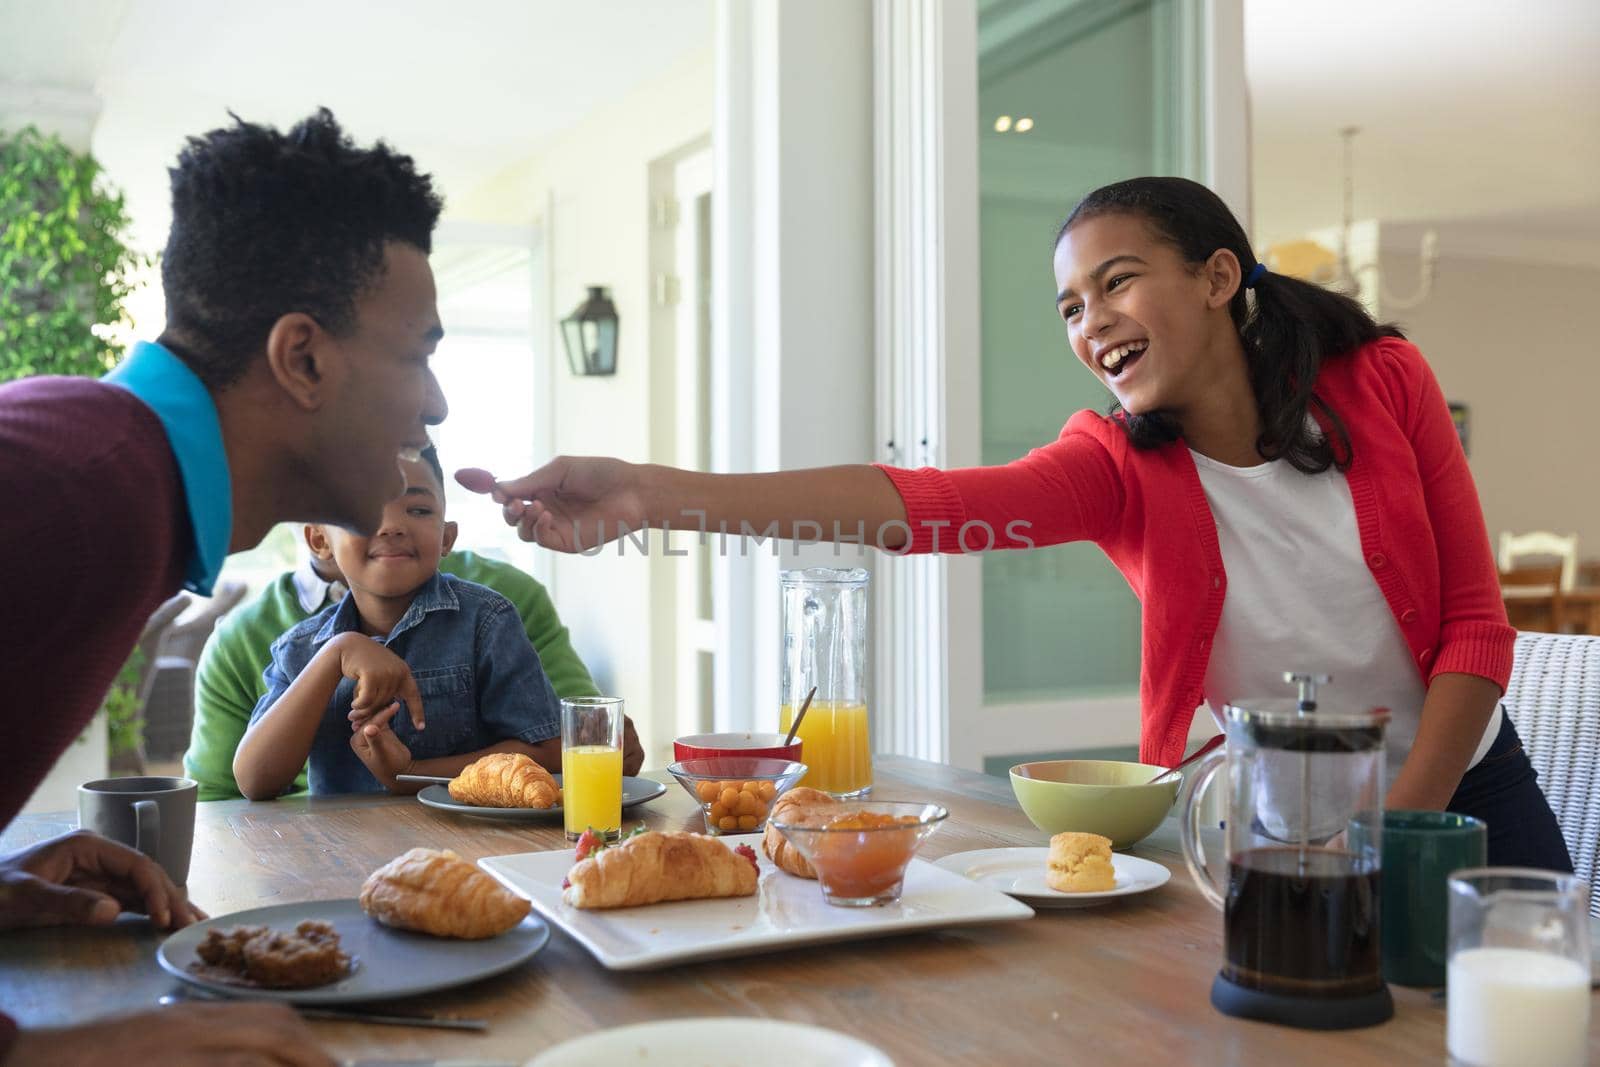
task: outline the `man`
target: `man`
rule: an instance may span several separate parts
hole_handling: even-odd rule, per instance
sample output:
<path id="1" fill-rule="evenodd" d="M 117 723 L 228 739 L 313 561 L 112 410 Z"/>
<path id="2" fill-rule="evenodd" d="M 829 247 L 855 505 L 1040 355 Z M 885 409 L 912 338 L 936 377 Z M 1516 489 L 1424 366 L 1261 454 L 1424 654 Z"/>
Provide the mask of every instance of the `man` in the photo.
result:
<path id="1" fill-rule="evenodd" d="M 427 360 L 442 336 L 427 257 L 441 205 L 428 178 L 383 144 L 357 149 L 325 109 L 285 132 L 240 121 L 188 142 L 172 171 L 173 221 L 162 264 L 168 325 L 156 344 L 139 344 L 107 380 L 32 378 L 0 388 L 0 500 L 14 512 L 0 527 L 0 557 L 6 568 L 6 610 L 0 626 L 0 674 L 8 688 L 0 714 L 0 749 L 8 756 L 8 773 L 0 782 L 0 824 L 8 823 L 63 750 L 83 731 L 152 610 L 182 587 L 208 595 L 226 554 L 251 547 L 280 520 L 324 522 L 370 532 L 404 484 L 397 457 L 417 454 L 447 409 Z M 83 1027 L 23 1032 L 0 1015 L 0 1058 L 21 1063 L 118 1064 L 133 1062 L 331 1064 L 302 1023 L 281 1005 L 191 1005 Z M 0 925 L 107 924 L 124 908 L 145 912 L 160 927 L 180 927 L 199 915 L 157 866 L 131 849 L 78 833 L 0 859 Z"/>
<path id="2" fill-rule="evenodd" d="M 224 617 L 205 645 L 196 672 L 194 719 L 190 745 L 184 757 L 185 774 L 199 782 L 199 800 L 237 799 L 241 795 L 233 773 L 233 759 L 254 709 L 267 689 L 262 675 L 269 661 L 271 642 L 293 626 L 342 598 L 346 591 L 336 565 L 311 553 L 296 570 L 279 576 L 254 599 Z M 440 571 L 489 587 L 513 602 L 556 694 L 560 697 L 601 695 L 576 651 L 547 591 L 539 582 L 512 565 L 467 551 L 452 551 L 440 561 Z M 624 773 L 633 775 L 642 766 L 644 754 L 630 720 L 626 725 Z M 308 783 L 302 770 L 291 791 L 305 792 Z M 309 543 L 311 527 L 303 532 Z"/>

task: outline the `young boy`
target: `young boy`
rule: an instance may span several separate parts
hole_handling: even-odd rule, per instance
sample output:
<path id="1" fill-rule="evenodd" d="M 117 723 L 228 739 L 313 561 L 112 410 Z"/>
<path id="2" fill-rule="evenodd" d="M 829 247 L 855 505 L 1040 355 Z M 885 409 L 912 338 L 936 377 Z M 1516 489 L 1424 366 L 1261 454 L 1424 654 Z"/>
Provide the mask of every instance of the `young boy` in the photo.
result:
<path id="1" fill-rule="evenodd" d="M 381 528 L 369 539 L 336 527 L 320 527 L 311 539 L 314 553 L 337 564 L 351 590 L 341 601 L 292 628 L 273 643 L 266 688 L 234 757 L 234 772 L 243 795 L 254 800 L 275 797 L 289 787 L 308 759 L 312 793 L 415 792 L 418 787 L 395 781 L 399 773 L 451 776 L 489 752 L 523 752 L 553 771 L 561 770 L 558 701 L 510 601 L 489 589 L 437 571 L 455 536 L 444 522 L 443 475 L 435 450 L 429 445 L 418 462 L 403 462 L 407 490 L 386 507 Z"/>

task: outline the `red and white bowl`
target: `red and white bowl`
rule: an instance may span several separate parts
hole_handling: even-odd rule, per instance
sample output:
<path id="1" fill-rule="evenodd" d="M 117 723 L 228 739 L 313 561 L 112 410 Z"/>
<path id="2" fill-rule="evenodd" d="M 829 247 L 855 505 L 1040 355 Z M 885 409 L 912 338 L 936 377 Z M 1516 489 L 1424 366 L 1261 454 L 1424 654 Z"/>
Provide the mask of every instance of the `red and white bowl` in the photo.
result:
<path id="1" fill-rule="evenodd" d="M 674 741 L 674 754 L 677 761 L 723 757 L 765 757 L 799 762 L 801 758 L 802 742 L 798 737 L 788 745 L 784 744 L 785 735 L 779 733 L 726 732 L 683 736 Z"/>

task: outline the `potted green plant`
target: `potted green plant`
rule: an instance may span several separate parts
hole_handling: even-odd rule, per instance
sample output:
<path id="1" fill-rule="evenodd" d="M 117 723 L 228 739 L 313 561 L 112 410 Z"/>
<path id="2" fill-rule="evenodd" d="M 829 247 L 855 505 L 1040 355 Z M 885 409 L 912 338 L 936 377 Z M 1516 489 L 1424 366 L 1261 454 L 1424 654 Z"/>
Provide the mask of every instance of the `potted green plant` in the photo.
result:
<path id="1" fill-rule="evenodd" d="M 122 194 L 109 184 L 99 163 L 89 154 L 77 152 L 56 137 L 29 126 L 11 135 L 0 130 L 0 383 L 36 375 L 102 376 L 122 355 L 116 331 L 128 322 L 124 302 L 147 258 L 137 253 L 123 240 L 130 223 Z M 104 705 L 110 725 L 109 753 L 114 762 L 141 753 L 142 735 L 138 687 L 141 668 L 135 653 L 111 687 Z"/>

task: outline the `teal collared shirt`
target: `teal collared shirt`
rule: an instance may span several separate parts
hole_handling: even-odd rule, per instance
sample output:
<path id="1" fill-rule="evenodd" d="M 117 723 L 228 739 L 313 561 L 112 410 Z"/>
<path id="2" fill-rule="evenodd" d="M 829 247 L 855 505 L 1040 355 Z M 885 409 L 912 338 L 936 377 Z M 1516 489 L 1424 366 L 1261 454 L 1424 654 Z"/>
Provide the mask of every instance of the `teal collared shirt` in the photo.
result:
<path id="1" fill-rule="evenodd" d="M 229 549 L 232 528 L 230 471 L 216 407 L 207 388 L 186 364 L 162 345 L 142 341 L 102 380 L 133 393 L 155 413 L 164 429 L 181 474 L 193 536 L 193 551 L 186 570 L 184 588 L 203 596 L 210 596 Z"/>

